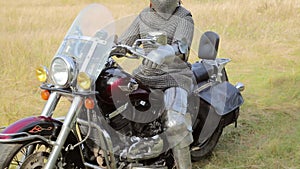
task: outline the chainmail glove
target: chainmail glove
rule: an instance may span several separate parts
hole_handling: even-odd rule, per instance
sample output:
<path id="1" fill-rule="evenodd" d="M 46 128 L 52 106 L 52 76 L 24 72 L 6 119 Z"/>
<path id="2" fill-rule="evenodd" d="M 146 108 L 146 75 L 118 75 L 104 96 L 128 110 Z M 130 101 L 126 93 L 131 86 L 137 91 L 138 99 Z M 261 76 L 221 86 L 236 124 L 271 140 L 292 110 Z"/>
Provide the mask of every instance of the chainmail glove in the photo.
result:
<path id="1" fill-rule="evenodd" d="M 115 56 L 119 58 L 124 56 L 128 53 L 130 53 L 126 48 L 118 46 L 116 46 L 111 50 L 110 55 L 111 56 Z"/>

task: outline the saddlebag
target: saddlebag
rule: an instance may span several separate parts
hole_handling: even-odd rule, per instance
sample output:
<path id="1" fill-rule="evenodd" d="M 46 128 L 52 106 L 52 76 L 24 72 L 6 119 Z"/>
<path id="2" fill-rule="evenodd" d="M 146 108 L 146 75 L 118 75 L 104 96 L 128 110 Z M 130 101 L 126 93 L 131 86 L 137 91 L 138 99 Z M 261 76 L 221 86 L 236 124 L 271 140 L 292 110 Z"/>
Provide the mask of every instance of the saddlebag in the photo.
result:
<path id="1" fill-rule="evenodd" d="M 197 117 L 194 122 L 193 127 L 193 134 L 195 142 L 193 144 L 197 145 L 201 143 L 210 138 L 216 129 L 221 129 L 228 125 L 233 123 L 237 124 L 237 119 L 239 115 L 239 108 L 243 103 L 243 99 L 238 89 L 237 89 L 232 85 L 226 81 L 224 82 L 207 88 L 198 93 L 198 97 L 200 97 L 200 108 Z"/>
<path id="2" fill-rule="evenodd" d="M 241 95 L 239 90 L 234 87 L 233 85 L 226 81 L 224 82 L 219 84 L 208 88 L 200 92 L 199 95 L 201 99 L 208 103 L 215 113 L 221 117 L 220 121 L 224 127 L 225 126 L 237 121 L 236 120 L 239 114 L 239 108 L 243 103 L 243 99 Z"/>

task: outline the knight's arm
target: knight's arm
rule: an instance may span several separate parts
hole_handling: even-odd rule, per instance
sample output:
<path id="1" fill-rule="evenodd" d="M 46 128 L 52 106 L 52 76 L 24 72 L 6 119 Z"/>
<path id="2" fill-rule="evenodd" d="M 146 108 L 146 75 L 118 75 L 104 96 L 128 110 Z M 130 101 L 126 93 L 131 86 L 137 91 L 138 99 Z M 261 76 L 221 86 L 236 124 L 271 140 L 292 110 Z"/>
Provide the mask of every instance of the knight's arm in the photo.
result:
<path id="1" fill-rule="evenodd" d="M 130 46 L 132 46 L 137 39 L 140 39 L 140 31 L 139 24 L 140 20 L 138 16 L 127 29 L 125 32 L 123 32 L 119 39 L 119 43 L 124 44 Z"/>
<path id="2" fill-rule="evenodd" d="M 189 52 L 193 37 L 194 31 L 194 22 L 191 14 L 187 15 L 187 16 L 180 20 L 175 32 L 172 45 L 175 51 L 176 55 L 180 57 L 182 60 L 186 61 L 188 60 Z"/>

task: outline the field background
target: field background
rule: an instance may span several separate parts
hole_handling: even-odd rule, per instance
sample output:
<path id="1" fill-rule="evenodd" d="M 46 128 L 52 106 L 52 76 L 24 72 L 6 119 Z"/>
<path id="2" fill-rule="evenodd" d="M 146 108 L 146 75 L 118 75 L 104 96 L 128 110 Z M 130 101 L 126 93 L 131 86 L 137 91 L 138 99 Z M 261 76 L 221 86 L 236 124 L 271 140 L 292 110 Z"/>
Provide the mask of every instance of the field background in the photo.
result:
<path id="1" fill-rule="evenodd" d="M 237 0 L 183 0 L 184 6 L 192 11 L 196 26 L 201 30 L 212 30 L 218 32 L 221 38 L 219 57 L 228 57 L 233 60 L 227 67 L 230 79 L 234 83 L 241 81 L 247 86 L 243 94 L 246 103 L 242 106 L 238 129 L 230 125 L 225 131 L 211 157 L 194 164 L 194 168 L 249 168 L 253 169 L 260 168 L 300 168 L 300 71 L 300 0 L 253 0 L 249 1 Z M 89 3 L 97 2 L 103 4 L 112 10 L 115 19 L 125 15 L 136 14 L 148 4 L 148 0 L 42 0 L 0 0 L 0 126 L 6 126 L 16 120 L 26 116 L 39 115 L 44 103 L 39 96 L 39 83 L 36 79 L 34 70 L 37 66 L 44 65 L 48 66 L 59 45 L 72 21 L 80 10 Z"/>

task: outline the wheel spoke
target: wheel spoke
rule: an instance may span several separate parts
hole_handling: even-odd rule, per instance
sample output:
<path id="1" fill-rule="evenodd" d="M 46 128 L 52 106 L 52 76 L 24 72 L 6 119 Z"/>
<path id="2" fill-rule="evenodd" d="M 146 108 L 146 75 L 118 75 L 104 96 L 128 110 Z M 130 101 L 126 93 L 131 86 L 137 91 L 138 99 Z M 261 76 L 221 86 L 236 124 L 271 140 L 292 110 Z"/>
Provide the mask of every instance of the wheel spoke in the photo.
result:
<path id="1" fill-rule="evenodd" d="M 15 156 L 12 161 L 11 164 L 13 166 L 19 166 L 18 169 L 22 164 L 22 162 L 17 158 L 19 157 Z"/>
<path id="2" fill-rule="evenodd" d="M 27 152 L 27 149 L 26 148 L 22 148 L 20 151 L 21 154 L 22 152 L 23 156 L 26 156 Z"/>

